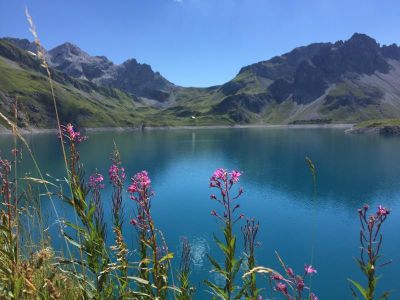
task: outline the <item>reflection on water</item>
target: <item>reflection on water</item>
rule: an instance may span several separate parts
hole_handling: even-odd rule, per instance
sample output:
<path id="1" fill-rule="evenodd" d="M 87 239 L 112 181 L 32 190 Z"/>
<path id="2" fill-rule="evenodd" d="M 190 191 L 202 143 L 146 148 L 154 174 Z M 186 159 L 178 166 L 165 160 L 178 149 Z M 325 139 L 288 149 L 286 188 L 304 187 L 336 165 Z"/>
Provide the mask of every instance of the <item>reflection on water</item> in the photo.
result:
<path id="1" fill-rule="evenodd" d="M 109 165 L 109 158 L 115 140 L 128 175 L 144 169 L 149 171 L 154 185 L 153 212 L 156 223 L 163 231 L 171 250 L 179 253 L 180 236 L 187 236 L 193 248 L 194 280 L 199 283 L 210 276 L 211 267 L 206 257 L 206 252 L 218 258 L 220 254 L 212 242 L 212 233 L 219 234 L 220 224 L 210 216 L 210 211 L 218 207 L 209 199 L 208 178 L 216 167 L 234 168 L 243 171 L 241 184 L 246 192 L 240 200 L 242 212 L 247 216 L 257 218 L 260 222 L 258 260 L 260 264 L 279 269 L 274 253 L 277 249 L 287 263 L 299 271 L 311 260 L 311 245 L 315 244 L 314 264 L 319 271 L 312 282 L 321 299 L 337 299 L 350 298 L 346 277 L 360 279 L 360 273 L 351 257 L 358 255 L 358 233 L 359 227 L 356 209 L 366 202 L 373 206 L 381 203 L 393 209 L 384 229 L 383 253 L 396 262 L 384 269 L 381 288 L 394 289 L 398 287 L 397 272 L 400 261 L 400 238 L 398 231 L 400 224 L 400 138 L 386 138 L 364 135 L 345 135 L 341 129 L 274 129 L 253 128 L 247 129 L 186 130 L 101 133 L 91 133 L 89 140 L 80 146 L 81 156 L 88 174 L 96 169 L 106 175 Z M 46 134 L 27 137 L 43 171 L 62 179 L 65 173 L 56 136 Z M 317 201 L 312 204 L 312 184 L 310 172 L 305 161 L 305 156 L 310 156 L 317 168 Z M 133 249 L 136 242 L 134 231 L 126 220 L 124 230 L 127 234 L 127 243 Z M 6 155 L 12 146 L 11 137 L 0 136 L 0 148 Z M 74 217 L 68 206 L 57 201 L 58 212 L 67 219 Z M 49 216 L 49 224 L 54 224 L 53 210 L 48 200 L 42 202 L 43 208 Z M 24 152 L 24 165 L 20 172 L 30 171 L 35 175 L 32 163 Z M 110 212 L 110 189 L 105 189 L 103 200 L 106 214 Z M 134 205 L 125 194 L 126 218 L 131 218 Z M 208 298 L 204 286 L 199 286 L 198 299 Z M 53 225 L 50 229 L 54 236 L 54 241 L 59 243 L 57 226 Z M 243 242 L 238 238 L 238 247 L 241 252 Z M 400 295 L 395 291 L 393 295 L 394 299 Z M 108 238 L 112 241 L 111 231 Z"/>
<path id="2" fill-rule="evenodd" d="M 192 260 L 194 268 L 198 270 L 202 269 L 205 263 L 206 258 L 206 254 L 210 252 L 210 247 L 207 240 L 205 238 L 199 237 L 194 237 L 190 242 L 192 256 Z"/>

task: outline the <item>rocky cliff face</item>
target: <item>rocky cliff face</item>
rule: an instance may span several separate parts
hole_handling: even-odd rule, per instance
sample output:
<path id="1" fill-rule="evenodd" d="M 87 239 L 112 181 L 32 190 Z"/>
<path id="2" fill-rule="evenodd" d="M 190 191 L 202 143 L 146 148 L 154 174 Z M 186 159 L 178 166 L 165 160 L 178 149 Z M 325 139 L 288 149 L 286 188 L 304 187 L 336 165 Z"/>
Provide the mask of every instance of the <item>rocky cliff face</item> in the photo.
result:
<path id="1" fill-rule="evenodd" d="M 250 74 L 270 80 L 269 84 L 265 84 L 265 88 L 269 88 L 272 97 L 278 101 L 285 100 L 290 94 L 295 102 L 303 104 L 308 103 L 323 95 L 325 91 L 330 85 L 349 77 L 353 74 L 360 75 L 371 75 L 377 72 L 384 73 L 388 73 L 390 68 L 388 58 L 399 58 L 400 48 L 395 45 L 387 47 L 380 47 L 376 41 L 366 35 L 356 33 L 348 40 L 344 42 L 312 44 L 308 46 L 295 49 L 291 52 L 267 61 L 261 62 L 242 68 L 237 77 L 243 74 Z"/>
<path id="2" fill-rule="evenodd" d="M 225 84 L 220 89 L 226 98 L 216 108 L 219 112 L 232 114 L 232 107 L 238 107 L 243 108 L 245 112 L 254 112 L 258 115 L 265 113 L 264 117 L 274 119 L 277 114 L 276 110 L 277 106 L 285 107 L 285 111 L 280 110 L 280 119 L 294 121 L 300 118 L 309 119 L 340 119 L 350 121 L 372 117 L 387 117 L 391 109 L 393 114 L 398 114 L 400 106 L 400 81 L 397 76 L 399 71 L 400 48 L 395 44 L 388 46 L 381 46 L 372 38 L 364 34 L 355 33 L 348 41 L 339 41 L 335 43 L 319 43 L 297 48 L 290 52 L 274 58 L 244 67 L 232 81 Z M 225 101 L 231 101 L 232 105 L 228 105 Z M 249 94 L 254 101 L 249 101 Z"/>
<path id="3" fill-rule="evenodd" d="M 91 56 L 75 45 L 68 43 L 64 43 L 48 52 L 52 67 L 73 77 L 88 80 L 98 84 L 118 88 L 126 92 L 137 96 L 149 98 L 162 102 L 167 100 L 174 85 L 168 81 L 157 72 L 154 72 L 149 65 L 139 63 L 134 59 L 130 59 L 119 65 L 114 64 L 104 56 Z"/>
<path id="4" fill-rule="evenodd" d="M 72 77 L 92 81 L 107 75 L 108 73 L 110 76 L 115 65 L 105 57 L 99 56 L 91 56 L 76 46 L 70 43 L 65 43 L 49 51 L 48 52 L 50 59 L 50 65 L 54 68 L 67 74 Z"/>
<path id="5" fill-rule="evenodd" d="M 71 77 L 90 81 L 99 85 L 107 86 L 121 89 L 123 91 L 136 96 L 148 98 L 161 102 L 167 101 L 174 86 L 159 73 L 153 71 L 149 65 L 139 63 L 134 59 L 129 59 L 120 65 L 116 65 L 104 56 L 92 56 L 87 53 L 74 44 L 67 42 L 52 49 L 47 52 L 47 56 L 49 64 L 52 68 L 64 73 Z M 5 40 L 24 50 L 35 52 L 36 48 L 35 44 L 30 42 L 26 39 L 5 38 Z"/>

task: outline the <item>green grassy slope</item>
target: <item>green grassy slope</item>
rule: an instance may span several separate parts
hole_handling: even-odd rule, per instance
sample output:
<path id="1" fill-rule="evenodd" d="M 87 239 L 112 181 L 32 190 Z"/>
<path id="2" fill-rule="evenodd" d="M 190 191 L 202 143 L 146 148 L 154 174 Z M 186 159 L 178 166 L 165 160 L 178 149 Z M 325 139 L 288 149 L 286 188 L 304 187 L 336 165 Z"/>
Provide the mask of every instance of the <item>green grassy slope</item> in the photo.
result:
<path id="1" fill-rule="evenodd" d="M 232 80 L 220 86 L 205 88 L 185 88 L 175 86 L 165 103 L 159 103 L 153 99 L 140 98 L 126 93 L 118 89 L 97 85 L 91 82 L 73 78 L 59 71 L 51 70 L 62 123 L 70 122 L 85 127 L 125 127 L 154 126 L 210 125 L 307 123 L 317 120 L 322 123 L 354 123 L 371 119 L 398 118 L 400 114 L 400 88 L 392 84 L 400 71 L 400 64 L 391 66 L 390 73 L 380 76 L 368 75 L 344 77 L 324 87 L 323 95 L 303 102 L 295 98 L 297 89 L 291 90 L 292 83 L 286 82 L 278 76 L 290 73 L 284 57 L 261 63 L 269 67 L 268 71 L 276 77 L 275 81 L 257 73 L 254 68 L 245 68 Z M 55 124 L 54 108 L 47 75 L 37 58 L 5 41 L 0 39 L 0 111 L 12 119 L 14 102 L 18 102 L 18 124 L 23 127 L 54 128 Z M 303 77 L 308 78 L 308 73 L 304 71 Z"/>
<path id="2" fill-rule="evenodd" d="M 0 58 L 0 89 L 2 93 L 0 110 L 8 116 L 12 116 L 12 108 L 17 98 L 19 114 L 19 125 L 26 127 L 53 127 L 55 123 L 54 109 L 48 81 L 44 74 L 20 68 L 5 59 Z M 103 126 L 128 126 L 140 122 L 140 118 L 138 112 L 132 99 L 118 90 L 113 96 L 107 96 L 95 90 L 86 92 L 73 86 L 72 84 L 64 84 L 54 81 L 55 93 L 60 113 L 60 117 L 63 122 L 73 122 L 82 126 L 94 127 Z"/>
<path id="3" fill-rule="evenodd" d="M 86 81 L 71 78 L 62 73 L 52 70 L 52 77 L 61 121 L 64 123 L 71 122 L 77 125 L 87 127 L 137 127 L 142 125 L 151 126 L 207 125 L 220 124 L 231 124 L 230 120 L 220 116 L 216 117 L 208 114 L 211 102 L 210 96 L 213 89 L 182 89 L 177 92 L 176 105 L 170 109 L 162 110 L 142 105 L 138 99 L 117 89 L 98 86 Z M 47 77 L 38 60 L 34 57 L 4 41 L 0 41 L 0 111 L 14 121 L 13 107 L 16 100 L 18 104 L 18 125 L 25 128 L 54 128 L 56 124 L 53 102 Z M 5 125 L 3 121 L 0 124 Z"/>
<path id="4" fill-rule="evenodd" d="M 374 120 L 369 120 L 361 122 L 355 125 L 355 128 L 380 128 L 386 126 L 400 126 L 400 119 L 376 119 Z"/>

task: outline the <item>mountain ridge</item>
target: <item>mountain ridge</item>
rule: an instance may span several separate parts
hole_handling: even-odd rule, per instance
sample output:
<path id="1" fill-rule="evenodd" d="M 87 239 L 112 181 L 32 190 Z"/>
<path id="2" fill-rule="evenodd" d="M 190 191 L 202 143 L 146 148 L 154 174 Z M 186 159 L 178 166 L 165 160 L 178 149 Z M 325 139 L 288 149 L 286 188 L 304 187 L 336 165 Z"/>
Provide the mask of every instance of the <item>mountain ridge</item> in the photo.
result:
<path id="1" fill-rule="evenodd" d="M 356 122 L 372 118 L 394 118 L 400 116 L 400 48 L 395 44 L 381 46 L 376 40 L 364 34 L 356 33 L 349 39 L 332 43 L 314 43 L 296 48 L 289 52 L 241 68 L 233 79 L 223 84 L 207 88 L 184 88 L 170 82 L 158 72 L 154 72 L 150 65 L 137 63 L 136 59 L 129 59 L 118 66 L 103 56 L 91 56 L 77 46 L 70 43 L 65 43 L 54 48 L 47 52 L 50 67 L 64 76 L 103 87 L 115 89 L 127 94 L 140 107 L 147 107 L 154 110 L 154 118 L 163 119 L 167 123 L 190 125 L 195 123 L 194 119 L 212 123 L 244 124 L 317 122 Z M 23 50 L 32 51 L 35 47 L 30 41 L 7 38 L 4 40 Z M 18 64 L 18 58 L 13 58 Z"/>
<path id="2" fill-rule="evenodd" d="M 87 80 L 97 84 L 121 89 L 125 92 L 144 97 L 152 97 L 161 102 L 165 100 L 165 95 L 160 94 L 160 90 L 168 93 L 174 85 L 167 80 L 158 72 L 154 72 L 150 65 L 138 63 L 136 59 L 128 59 L 120 64 L 115 64 L 105 56 L 94 56 L 90 55 L 76 45 L 69 42 L 66 42 L 47 51 L 46 54 L 49 66 L 74 78 Z M 6 37 L 5 40 L 24 50 L 35 52 L 36 48 L 35 44 L 26 39 L 19 39 Z M 122 77 L 130 79 L 128 81 L 121 79 Z"/>

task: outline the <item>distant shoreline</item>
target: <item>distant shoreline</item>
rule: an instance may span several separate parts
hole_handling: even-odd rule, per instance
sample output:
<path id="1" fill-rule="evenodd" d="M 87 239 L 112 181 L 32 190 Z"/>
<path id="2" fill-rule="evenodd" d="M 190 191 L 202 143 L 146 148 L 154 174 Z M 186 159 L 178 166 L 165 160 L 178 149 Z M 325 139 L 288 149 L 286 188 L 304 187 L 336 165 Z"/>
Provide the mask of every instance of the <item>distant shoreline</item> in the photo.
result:
<path id="1" fill-rule="evenodd" d="M 193 126 L 170 126 L 150 127 L 152 126 L 142 128 L 138 127 L 110 127 L 88 128 L 81 128 L 83 132 L 91 133 L 102 132 L 117 132 L 128 131 L 134 132 L 138 131 L 159 130 L 177 130 L 188 129 L 192 130 L 199 129 L 227 129 L 256 128 L 277 128 L 300 129 L 330 128 L 347 129 L 351 128 L 355 124 L 298 124 L 300 125 L 286 124 L 275 125 L 269 124 L 260 124 L 256 125 L 215 125 Z M 20 129 L 20 132 L 25 135 L 32 134 L 43 134 L 52 133 L 56 134 L 59 130 L 55 129 L 34 128 L 29 130 L 25 129 Z M 4 128 L 0 128 L 0 135 L 11 135 L 12 131 L 8 129 Z"/>

